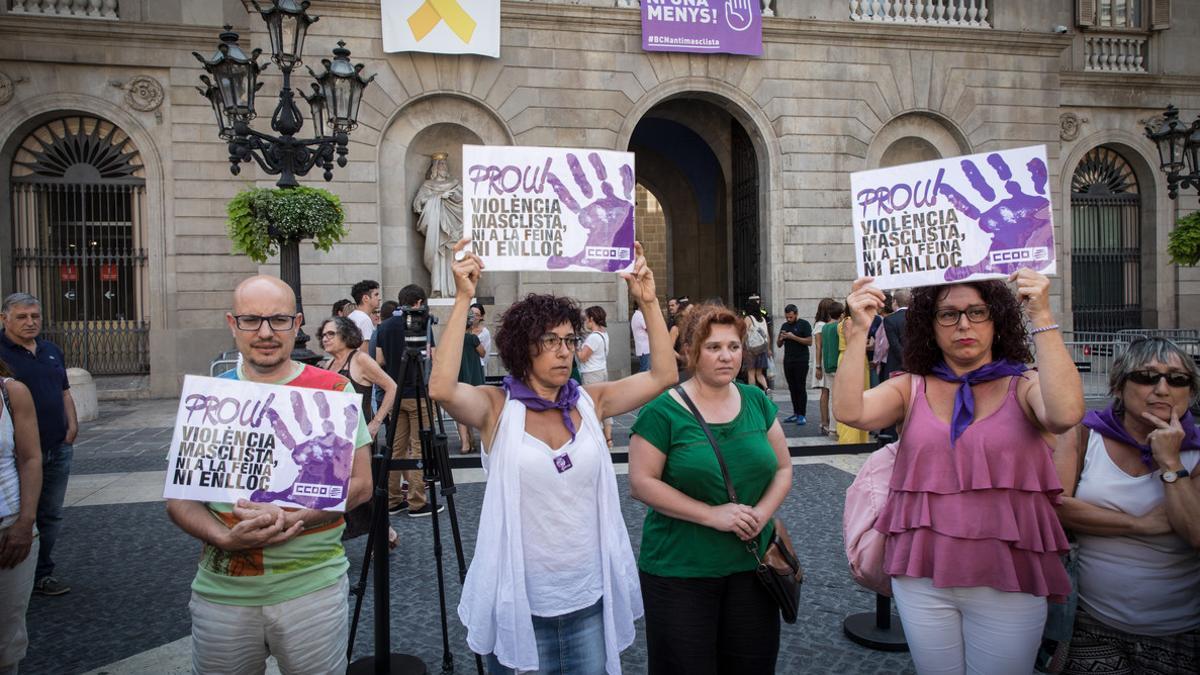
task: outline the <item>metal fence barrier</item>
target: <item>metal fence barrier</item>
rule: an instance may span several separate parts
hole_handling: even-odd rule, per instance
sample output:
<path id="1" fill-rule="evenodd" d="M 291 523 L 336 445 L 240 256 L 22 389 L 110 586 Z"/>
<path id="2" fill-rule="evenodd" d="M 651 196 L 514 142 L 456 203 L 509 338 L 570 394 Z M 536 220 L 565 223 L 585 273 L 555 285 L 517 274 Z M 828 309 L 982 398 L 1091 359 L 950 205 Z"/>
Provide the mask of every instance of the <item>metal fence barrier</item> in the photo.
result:
<path id="1" fill-rule="evenodd" d="M 222 353 L 210 362 L 210 377 L 216 377 L 237 367 L 239 351 L 235 350 L 231 350 Z"/>

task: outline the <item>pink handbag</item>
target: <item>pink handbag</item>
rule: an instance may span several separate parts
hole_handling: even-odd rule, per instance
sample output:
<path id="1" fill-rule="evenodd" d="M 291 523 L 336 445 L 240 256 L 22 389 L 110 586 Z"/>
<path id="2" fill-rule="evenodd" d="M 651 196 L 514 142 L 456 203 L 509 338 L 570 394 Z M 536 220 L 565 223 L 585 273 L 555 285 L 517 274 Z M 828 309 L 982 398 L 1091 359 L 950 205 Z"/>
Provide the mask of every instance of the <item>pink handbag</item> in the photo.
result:
<path id="1" fill-rule="evenodd" d="M 885 596 L 891 597 L 891 577 L 883 572 L 883 561 L 886 536 L 873 527 L 889 496 L 891 480 L 899 444 L 896 440 L 871 454 L 846 492 L 843 516 L 843 531 L 845 552 L 853 579 L 858 584 Z M 906 421 L 915 399 L 918 377 L 910 376 L 910 392 L 905 417 Z"/>
<path id="2" fill-rule="evenodd" d="M 843 530 L 845 550 L 851 573 L 856 583 L 885 596 L 891 596 L 890 576 L 883 572 L 883 562 L 885 535 L 875 530 L 873 526 L 888 497 L 890 480 L 893 472 L 898 442 L 893 442 L 874 452 L 863 465 L 851 486 L 847 489 L 843 517 Z"/>

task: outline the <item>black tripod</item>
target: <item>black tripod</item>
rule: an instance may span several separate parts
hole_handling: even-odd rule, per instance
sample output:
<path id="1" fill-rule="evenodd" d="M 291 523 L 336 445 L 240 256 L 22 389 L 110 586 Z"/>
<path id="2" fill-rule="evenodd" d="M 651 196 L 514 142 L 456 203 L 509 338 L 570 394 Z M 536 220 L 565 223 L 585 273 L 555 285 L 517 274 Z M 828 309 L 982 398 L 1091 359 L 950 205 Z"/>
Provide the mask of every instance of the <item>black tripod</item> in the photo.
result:
<path id="1" fill-rule="evenodd" d="M 349 675 L 385 674 L 422 675 L 428 672 L 424 663 L 414 656 L 392 653 L 390 645 L 389 549 L 388 476 L 391 470 L 421 470 L 432 515 L 433 548 L 436 565 L 443 652 L 442 673 L 453 673 L 453 659 L 449 640 L 437 487 L 439 483 L 447 505 L 458 568 L 460 585 L 465 579 L 466 567 L 454 499 L 456 489 L 449 463 L 447 438 L 441 418 L 427 392 L 421 353 L 424 345 L 408 344 L 398 371 L 398 388 L 391 412 L 385 449 L 377 445 L 373 461 L 373 493 L 371 523 L 359 581 L 350 591 L 356 598 L 349 638 L 349 657 L 352 653 L 372 557 L 376 559 L 374 578 L 374 612 L 375 654 L 352 661 L 347 671 Z M 416 393 L 408 398 L 416 400 L 419 435 L 421 443 L 421 459 L 390 459 L 404 392 L 406 388 Z M 483 669 L 481 656 L 476 655 L 477 672 L 482 675 Z"/>

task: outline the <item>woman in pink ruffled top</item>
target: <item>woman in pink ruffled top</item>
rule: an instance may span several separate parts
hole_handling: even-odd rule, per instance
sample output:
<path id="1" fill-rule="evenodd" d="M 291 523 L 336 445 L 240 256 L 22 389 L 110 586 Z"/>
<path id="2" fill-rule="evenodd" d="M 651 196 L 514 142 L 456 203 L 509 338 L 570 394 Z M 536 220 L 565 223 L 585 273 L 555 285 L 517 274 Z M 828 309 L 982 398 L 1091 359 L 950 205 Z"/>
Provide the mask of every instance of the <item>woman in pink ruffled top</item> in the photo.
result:
<path id="1" fill-rule="evenodd" d="M 999 280 L 914 289 L 903 346 L 906 373 L 864 392 L 862 377 L 868 328 L 885 298 L 870 278 L 858 278 L 847 301 L 854 318 L 847 331 L 848 348 L 833 388 L 834 413 L 838 420 L 863 429 L 878 429 L 904 421 L 889 497 L 874 527 L 885 535 L 884 571 L 892 577 L 892 588 L 918 673 L 1031 673 L 1047 615 L 1047 600 L 1062 601 L 1072 588 L 1060 556 L 1069 546 L 1054 509 L 1062 489 L 1053 464 L 1052 438 L 1076 425 L 1084 414 L 1081 381 L 1048 305 L 1049 279 L 1024 268 L 1010 276 L 1016 293 Z M 1038 357 L 1030 353 L 1030 334 Z"/>

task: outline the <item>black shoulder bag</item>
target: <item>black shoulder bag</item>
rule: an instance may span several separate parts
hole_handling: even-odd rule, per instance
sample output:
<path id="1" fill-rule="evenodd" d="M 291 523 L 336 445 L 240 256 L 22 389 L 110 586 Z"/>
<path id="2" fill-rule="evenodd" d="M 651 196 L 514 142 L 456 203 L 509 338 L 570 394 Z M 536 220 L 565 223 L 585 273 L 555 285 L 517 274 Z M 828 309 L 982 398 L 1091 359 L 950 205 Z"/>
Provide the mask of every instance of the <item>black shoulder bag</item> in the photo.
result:
<path id="1" fill-rule="evenodd" d="M 756 576 L 779 606 L 782 618 L 787 624 L 794 624 L 797 618 L 801 587 L 804 574 L 788 533 L 781 520 L 777 516 L 773 519 L 774 533 L 765 553 L 761 557 L 758 552 L 757 540 L 745 543 L 746 548 L 758 562 Z M 723 456 L 709 426 L 682 386 L 675 386 L 675 390 L 694 416 L 704 432 L 719 463 L 730 503 L 739 503 Z"/>

